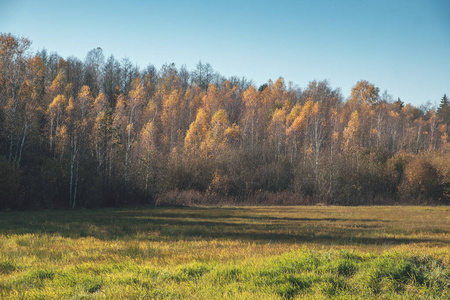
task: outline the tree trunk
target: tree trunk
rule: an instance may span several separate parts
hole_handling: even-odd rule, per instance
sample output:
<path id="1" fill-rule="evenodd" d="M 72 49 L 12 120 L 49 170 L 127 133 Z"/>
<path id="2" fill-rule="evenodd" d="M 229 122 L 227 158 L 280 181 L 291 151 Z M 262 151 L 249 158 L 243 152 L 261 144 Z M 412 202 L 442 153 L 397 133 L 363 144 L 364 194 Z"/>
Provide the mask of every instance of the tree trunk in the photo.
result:
<path id="1" fill-rule="evenodd" d="M 76 177 L 75 182 L 74 195 L 73 199 L 72 208 L 73 210 L 76 206 L 77 196 L 78 185 L 79 173 L 79 161 L 77 161 L 76 168 Z"/>
<path id="2" fill-rule="evenodd" d="M 72 153 L 71 157 L 70 174 L 70 204 L 72 208 L 74 208 L 76 203 L 76 192 L 77 184 L 75 184 L 75 188 L 74 185 L 74 169 L 77 157 L 77 150 L 78 152 L 76 140 L 73 136 L 72 139 Z M 78 179 L 78 174 L 77 176 L 76 183 Z"/>
<path id="3" fill-rule="evenodd" d="M 71 159 L 70 174 L 70 190 L 69 188 L 70 196 L 70 204 L 72 207 L 73 203 L 73 192 L 72 194 L 73 188 L 73 179 L 74 163 L 74 159 L 72 155 Z"/>
<path id="4" fill-rule="evenodd" d="M 127 141 L 125 157 L 125 166 L 124 183 L 124 187 L 125 191 L 127 187 L 128 173 L 129 158 L 129 154 L 131 147 L 131 142 L 132 144 L 131 137 L 131 126 L 128 130 L 128 134 Z"/>
<path id="5" fill-rule="evenodd" d="M 52 153 L 53 145 L 53 122 L 54 122 L 53 118 L 51 118 L 50 135 L 50 140 L 49 138 L 50 146 L 50 153 Z"/>
<path id="6" fill-rule="evenodd" d="M 20 165 L 21 160 L 24 146 L 27 134 L 28 124 L 28 117 L 29 116 L 25 115 L 25 120 L 24 131 L 20 148 L 19 155 L 17 162 L 17 167 L 21 166 Z"/>
<path id="7" fill-rule="evenodd" d="M 53 143 L 54 147 L 53 145 L 53 149 L 54 159 L 56 156 L 56 151 L 55 147 L 56 149 L 57 138 L 59 123 L 59 117 L 57 117 L 56 120 L 56 125 L 54 135 Z"/>
<path id="8" fill-rule="evenodd" d="M 11 115 L 11 120 L 10 139 L 9 155 L 9 159 L 10 163 L 12 159 L 13 146 L 14 134 L 14 129 L 16 106 L 16 99 L 14 88 L 13 86 L 13 99 Z"/>

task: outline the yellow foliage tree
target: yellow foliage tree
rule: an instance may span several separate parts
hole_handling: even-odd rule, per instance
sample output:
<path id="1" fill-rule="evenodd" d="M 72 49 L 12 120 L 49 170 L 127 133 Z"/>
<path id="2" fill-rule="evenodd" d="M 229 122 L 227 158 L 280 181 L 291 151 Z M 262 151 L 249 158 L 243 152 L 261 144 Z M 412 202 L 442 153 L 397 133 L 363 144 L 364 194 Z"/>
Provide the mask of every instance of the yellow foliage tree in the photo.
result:
<path id="1" fill-rule="evenodd" d="M 61 123 L 67 101 L 65 96 L 60 94 L 54 98 L 52 102 L 49 106 L 47 110 L 47 117 L 50 122 L 49 136 L 50 146 L 50 152 L 54 152 L 54 146 L 56 145 L 58 132 L 60 128 Z"/>
<path id="2" fill-rule="evenodd" d="M 282 149 L 283 143 L 285 139 L 286 127 L 286 112 L 282 109 L 276 109 L 272 116 L 272 119 L 269 125 L 269 139 L 274 143 L 277 155 L 278 158 L 282 151 Z"/>
<path id="3" fill-rule="evenodd" d="M 343 140 L 342 149 L 344 153 L 351 159 L 356 156 L 358 158 L 359 146 L 358 135 L 360 124 L 360 120 L 358 111 L 354 111 L 351 115 L 350 119 L 347 125 L 343 131 Z M 357 167 L 358 165 L 358 159 L 357 161 Z"/>
<path id="4" fill-rule="evenodd" d="M 226 140 L 229 145 L 238 145 L 240 140 L 241 133 L 240 131 L 240 127 L 236 124 L 232 124 L 232 126 L 228 127 L 225 131 L 225 136 Z"/>
<path id="5" fill-rule="evenodd" d="M 203 108 L 200 108 L 197 113 L 195 121 L 191 124 L 185 138 L 184 145 L 185 150 L 191 153 L 195 153 L 196 151 L 200 151 L 200 147 L 205 140 L 208 132 L 209 126 L 207 117 L 205 112 Z"/>
<path id="6" fill-rule="evenodd" d="M 227 146 L 225 132 L 230 125 L 228 119 L 226 112 L 222 108 L 213 115 L 209 129 L 206 138 L 202 147 L 204 149 L 209 153 L 214 152 L 225 149 Z"/>
<path id="7" fill-rule="evenodd" d="M 297 119 L 300 115 L 302 110 L 302 106 L 300 104 L 296 104 L 291 110 L 291 112 L 287 115 L 286 120 L 286 135 L 288 147 L 288 151 L 291 164 L 297 156 L 298 148 L 300 131 L 302 123 L 300 119 L 298 121 Z"/>
<path id="8" fill-rule="evenodd" d="M 163 96 L 162 109 L 161 116 L 161 120 L 163 132 L 163 141 L 168 144 L 166 145 L 171 149 L 176 146 L 179 136 L 179 131 L 181 127 L 181 119 L 182 103 L 182 93 L 179 89 L 174 89 L 171 93 Z"/>
<path id="9" fill-rule="evenodd" d="M 205 111 L 209 116 L 213 115 L 216 111 L 223 108 L 223 101 L 220 89 L 214 84 L 210 83 L 206 94 L 203 98 L 203 106 Z"/>
<path id="10" fill-rule="evenodd" d="M 379 99 L 379 88 L 365 80 L 360 80 L 362 81 L 358 81 L 356 85 L 352 88 L 351 95 L 351 101 L 354 101 L 358 103 L 366 103 L 373 106 L 374 105 L 378 103 Z"/>
<path id="11" fill-rule="evenodd" d="M 241 126 L 244 140 L 246 141 L 250 140 L 250 145 L 253 147 L 259 137 L 258 133 L 258 129 L 260 125 L 260 109 L 261 103 L 257 93 L 254 87 L 250 86 L 243 94 L 242 101 L 244 107 L 243 112 L 241 118 Z"/>

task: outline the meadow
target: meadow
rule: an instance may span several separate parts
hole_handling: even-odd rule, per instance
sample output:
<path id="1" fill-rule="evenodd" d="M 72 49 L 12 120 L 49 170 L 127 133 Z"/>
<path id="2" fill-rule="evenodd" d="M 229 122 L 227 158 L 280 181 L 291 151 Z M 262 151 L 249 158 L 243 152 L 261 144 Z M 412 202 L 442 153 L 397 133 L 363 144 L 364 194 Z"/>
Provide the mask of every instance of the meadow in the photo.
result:
<path id="1" fill-rule="evenodd" d="M 326 206 L 266 207 L 233 207 L 140 208 L 56 211 L 0 212 L 0 298 L 7 299 L 270 299 L 450 299 L 450 207 L 407 206 L 349 207 Z"/>

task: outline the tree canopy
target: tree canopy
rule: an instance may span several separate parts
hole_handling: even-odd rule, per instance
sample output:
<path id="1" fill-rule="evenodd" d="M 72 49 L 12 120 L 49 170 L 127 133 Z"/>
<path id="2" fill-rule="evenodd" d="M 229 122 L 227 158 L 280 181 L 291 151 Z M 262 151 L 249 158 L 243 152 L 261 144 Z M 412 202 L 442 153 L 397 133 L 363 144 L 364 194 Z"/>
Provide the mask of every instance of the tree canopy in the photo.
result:
<path id="1" fill-rule="evenodd" d="M 274 82 L 270 80 L 259 88 L 245 78 L 223 77 L 207 63 L 199 62 L 194 70 L 189 71 L 183 66 L 179 69 L 173 64 L 166 64 L 158 71 L 152 64 L 141 70 L 126 59 L 119 61 L 112 56 L 105 60 L 101 47 L 89 51 L 84 61 L 72 57 L 65 59 L 55 53 L 49 54 L 45 50 L 31 54 L 30 40 L 0 33 L 0 171 L 0 208 L 26 209 L 31 208 L 93 207 L 118 205 L 153 204 L 159 195 L 173 191 L 194 190 L 200 194 L 243 201 L 262 193 L 290 193 L 299 198 L 334 204 L 417 203 L 430 201 L 448 204 L 450 195 L 450 104 L 445 93 L 438 108 L 415 107 L 400 100 L 394 101 L 386 92 L 380 97 L 380 90 L 375 84 L 362 80 L 356 83 L 349 98 L 345 99 L 338 88 L 332 88 L 327 81 L 311 81 L 304 90 L 291 88 L 281 77 Z"/>

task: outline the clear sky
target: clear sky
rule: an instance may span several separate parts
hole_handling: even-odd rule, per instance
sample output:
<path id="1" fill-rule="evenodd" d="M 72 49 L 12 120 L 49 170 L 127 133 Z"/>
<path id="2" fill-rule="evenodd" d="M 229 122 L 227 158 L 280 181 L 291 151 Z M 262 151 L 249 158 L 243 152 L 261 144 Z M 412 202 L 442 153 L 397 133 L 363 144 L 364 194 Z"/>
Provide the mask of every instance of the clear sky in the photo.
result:
<path id="1" fill-rule="evenodd" d="M 63 57 L 75 56 L 83 60 L 88 51 L 101 46 L 106 57 L 112 54 L 118 59 L 126 57 L 143 69 L 150 63 L 159 68 L 165 63 L 174 62 L 178 68 L 184 63 L 191 71 L 199 60 L 210 63 L 215 70 L 225 76 L 245 76 L 259 85 L 282 76 L 302 88 L 306 87 L 309 81 L 327 79 L 333 88 L 340 87 L 344 96 L 349 96 L 352 87 L 358 80 L 365 79 L 379 87 L 381 91 L 387 90 L 393 97 L 418 106 L 428 101 L 438 105 L 444 93 L 450 94 L 450 0 L 435 1 L 431 0 L 378 0 L 286 1 L 243 0 L 223 1 L 144 1 L 130 0 L 124 1 L 0 0 L 0 32 L 29 37 L 32 41 L 34 50 L 45 48 L 50 52 L 56 51 Z"/>

